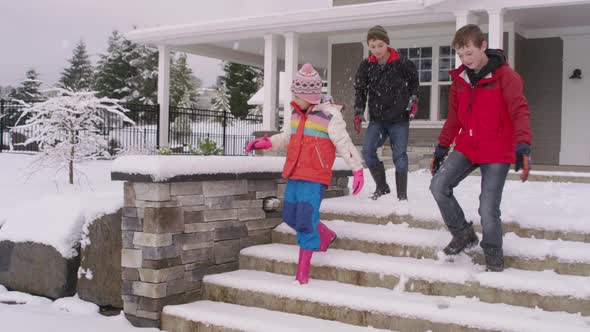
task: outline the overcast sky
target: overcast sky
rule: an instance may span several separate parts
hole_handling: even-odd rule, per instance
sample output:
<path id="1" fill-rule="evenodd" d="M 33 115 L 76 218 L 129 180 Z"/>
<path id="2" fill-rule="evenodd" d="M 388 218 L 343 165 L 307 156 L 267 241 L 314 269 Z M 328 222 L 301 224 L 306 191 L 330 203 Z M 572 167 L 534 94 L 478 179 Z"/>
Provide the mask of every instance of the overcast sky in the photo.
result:
<path id="1" fill-rule="evenodd" d="M 51 85 L 57 82 L 61 73 L 72 53 L 72 49 L 81 38 L 86 42 L 94 64 L 97 59 L 97 55 L 105 51 L 109 35 L 115 29 L 125 33 L 135 25 L 141 28 L 175 24 L 199 22 L 234 17 L 260 15 L 280 11 L 326 7 L 329 0 L 153 0 L 0 0 L 0 85 L 17 85 L 24 79 L 25 71 L 31 67 L 36 68 L 46 85 Z M 213 84 L 217 75 L 222 74 L 218 60 L 195 56 L 189 58 L 189 63 L 196 75 L 204 81 L 205 87 Z"/>

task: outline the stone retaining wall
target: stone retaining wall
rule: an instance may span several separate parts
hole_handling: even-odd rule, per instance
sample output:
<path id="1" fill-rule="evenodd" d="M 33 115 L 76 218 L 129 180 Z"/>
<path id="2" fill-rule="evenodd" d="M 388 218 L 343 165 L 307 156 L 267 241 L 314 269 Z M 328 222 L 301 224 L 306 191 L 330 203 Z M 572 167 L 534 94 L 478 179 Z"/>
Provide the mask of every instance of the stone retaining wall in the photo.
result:
<path id="1" fill-rule="evenodd" d="M 186 303 L 202 299 L 202 280 L 205 275 L 237 270 L 239 266 L 239 253 L 242 248 L 271 242 L 271 230 L 282 222 L 280 207 L 274 211 L 264 211 L 263 200 L 268 197 L 283 198 L 286 182 L 278 173 L 234 174 L 208 176 L 202 175 L 180 176 L 163 183 L 148 182 L 149 177 L 114 172 L 111 177 L 116 180 L 126 180 L 124 197 L 125 201 L 122 216 L 122 232 L 123 246 L 121 259 L 122 271 L 122 293 L 124 310 L 128 319 L 136 326 L 159 327 L 162 308 L 167 305 Z M 326 197 L 348 195 L 348 171 L 336 171 L 331 185 L 326 192 Z"/>

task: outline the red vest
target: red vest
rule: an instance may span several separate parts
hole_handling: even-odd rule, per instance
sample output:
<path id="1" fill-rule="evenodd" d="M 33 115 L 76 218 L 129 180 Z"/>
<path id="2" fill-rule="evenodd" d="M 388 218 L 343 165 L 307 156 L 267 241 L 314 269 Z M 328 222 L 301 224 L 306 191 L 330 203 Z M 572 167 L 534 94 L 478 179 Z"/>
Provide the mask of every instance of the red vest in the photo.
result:
<path id="1" fill-rule="evenodd" d="M 332 178 L 332 169 L 336 155 L 336 150 L 335 146 L 328 136 L 327 131 L 327 126 L 331 117 L 325 114 L 320 110 L 314 110 L 316 106 L 310 106 L 310 108 L 305 114 L 293 101 L 291 105 L 296 112 L 293 112 L 291 121 L 292 127 L 292 131 L 287 149 L 287 154 L 282 176 L 289 179 L 305 180 L 329 185 Z M 313 119 L 308 121 L 308 117 Z"/>

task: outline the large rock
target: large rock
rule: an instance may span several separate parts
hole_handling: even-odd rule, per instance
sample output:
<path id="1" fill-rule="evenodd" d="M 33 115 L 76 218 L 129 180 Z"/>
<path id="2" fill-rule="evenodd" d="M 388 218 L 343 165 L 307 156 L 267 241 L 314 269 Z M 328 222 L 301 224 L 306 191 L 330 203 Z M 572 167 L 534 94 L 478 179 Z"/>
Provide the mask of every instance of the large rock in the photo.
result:
<path id="1" fill-rule="evenodd" d="M 73 296 L 76 292 L 77 273 L 80 259 L 79 255 L 73 258 L 69 259 L 64 258 L 55 248 L 47 245 L 29 242 L 21 243 L 16 243 L 9 241 L 0 241 L 0 283 L 10 289 L 51 298 L 57 298 L 69 296 Z"/>
<path id="2" fill-rule="evenodd" d="M 121 278 L 122 274 L 121 261 L 122 244 L 121 227 L 121 212 L 105 216 L 93 222 L 89 229 L 88 238 L 90 244 L 81 249 L 80 277 L 78 281 L 78 294 L 81 299 L 91 302 L 101 306 L 113 306 L 119 308 L 123 307 L 121 292 Z"/>

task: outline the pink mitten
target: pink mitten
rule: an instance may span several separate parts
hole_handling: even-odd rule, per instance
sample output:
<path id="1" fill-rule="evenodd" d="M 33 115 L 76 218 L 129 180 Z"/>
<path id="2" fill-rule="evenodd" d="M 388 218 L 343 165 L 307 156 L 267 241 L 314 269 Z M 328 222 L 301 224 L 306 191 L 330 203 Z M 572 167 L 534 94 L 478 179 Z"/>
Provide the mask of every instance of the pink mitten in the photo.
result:
<path id="1" fill-rule="evenodd" d="M 353 195 L 356 195 L 360 192 L 364 185 L 363 169 L 362 168 L 358 170 L 353 172 L 353 177 L 354 175 L 353 182 Z"/>
<path id="2" fill-rule="evenodd" d="M 252 150 L 264 149 L 266 150 L 271 148 L 272 147 L 272 143 L 267 134 L 262 138 L 259 138 L 251 140 L 246 147 L 245 151 L 248 152 Z"/>

